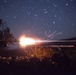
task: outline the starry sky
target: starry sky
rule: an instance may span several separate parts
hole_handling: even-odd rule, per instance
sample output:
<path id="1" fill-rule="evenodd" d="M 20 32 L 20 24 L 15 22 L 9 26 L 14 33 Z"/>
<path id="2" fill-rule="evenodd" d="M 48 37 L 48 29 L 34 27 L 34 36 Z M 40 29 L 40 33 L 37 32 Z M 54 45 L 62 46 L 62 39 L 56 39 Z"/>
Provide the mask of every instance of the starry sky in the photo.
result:
<path id="1" fill-rule="evenodd" d="M 27 36 L 33 37 L 37 37 L 43 39 L 63 39 L 67 38 L 76 37 L 76 0 L 0 0 L 0 19 L 3 19 L 8 27 L 10 27 L 11 31 L 12 34 L 13 32 L 13 35 L 17 38 L 23 34 L 25 34 Z"/>

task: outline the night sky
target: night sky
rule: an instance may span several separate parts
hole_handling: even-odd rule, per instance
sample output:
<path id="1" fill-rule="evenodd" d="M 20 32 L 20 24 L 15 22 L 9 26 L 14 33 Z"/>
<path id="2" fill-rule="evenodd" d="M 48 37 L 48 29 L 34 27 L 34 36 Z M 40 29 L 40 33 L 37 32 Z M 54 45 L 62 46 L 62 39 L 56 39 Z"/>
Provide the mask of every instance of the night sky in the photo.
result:
<path id="1" fill-rule="evenodd" d="M 11 31 L 16 38 L 18 38 L 23 34 L 27 35 L 25 36 L 37 37 L 43 39 L 62 39 L 67 38 L 76 37 L 76 0 L 0 0 L 0 19 L 3 19 L 8 27 L 10 27 Z"/>

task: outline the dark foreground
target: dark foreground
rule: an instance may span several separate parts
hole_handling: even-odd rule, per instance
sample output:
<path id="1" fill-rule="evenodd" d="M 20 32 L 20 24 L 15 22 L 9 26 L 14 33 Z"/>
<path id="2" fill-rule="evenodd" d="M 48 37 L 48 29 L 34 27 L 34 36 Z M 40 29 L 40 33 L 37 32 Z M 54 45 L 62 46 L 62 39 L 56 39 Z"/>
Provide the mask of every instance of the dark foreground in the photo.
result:
<path id="1" fill-rule="evenodd" d="M 50 57 L 44 57 L 44 59 L 39 59 L 35 57 L 31 58 L 29 58 L 25 56 L 15 56 L 17 55 L 13 56 L 11 55 L 10 57 L 6 57 L 0 56 L 0 75 L 76 75 L 76 48 L 56 48 L 58 49 L 53 49 L 53 53 L 54 52 L 52 56 Z M 39 52 L 42 54 L 41 52 L 42 50 Z M 38 51 L 40 50 L 36 51 L 39 53 Z M 50 50 L 49 47 L 48 49 Z"/>

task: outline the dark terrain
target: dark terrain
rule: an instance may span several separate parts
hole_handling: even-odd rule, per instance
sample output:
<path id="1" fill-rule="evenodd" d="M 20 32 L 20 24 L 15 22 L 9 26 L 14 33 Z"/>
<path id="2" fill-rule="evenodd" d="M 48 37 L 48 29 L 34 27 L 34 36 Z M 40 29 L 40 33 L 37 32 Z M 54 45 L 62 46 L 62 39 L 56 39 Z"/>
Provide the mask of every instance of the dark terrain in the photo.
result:
<path id="1" fill-rule="evenodd" d="M 35 58 L 31 58 L 27 59 L 22 57 L 21 59 L 19 55 L 19 57 L 15 56 L 9 57 L 0 57 L 0 75 L 31 75 L 29 74 L 34 75 L 76 75 L 76 58 L 75 51 L 76 53 L 76 48 L 71 48 L 68 50 L 67 48 L 65 49 L 65 48 L 61 50 L 63 51 L 59 51 L 55 50 L 56 51 L 52 56 L 51 58 L 45 58 L 42 60 L 40 60 L 34 57 Z M 67 53 L 69 54 L 66 54 Z"/>
<path id="2" fill-rule="evenodd" d="M 43 57 L 45 58 L 41 60 L 35 57 L 30 58 L 26 57 L 25 58 L 26 54 L 20 49 L 16 49 L 11 51 L 9 50 L 10 51 L 1 48 L 0 51 L 0 75 L 76 75 L 76 44 L 75 46 L 71 48 L 72 47 L 68 48 L 67 47 L 63 48 L 51 48 L 53 52 L 52 56 L 50 57 Z M 44 49 L 45 51 L 45 48 Z"/>

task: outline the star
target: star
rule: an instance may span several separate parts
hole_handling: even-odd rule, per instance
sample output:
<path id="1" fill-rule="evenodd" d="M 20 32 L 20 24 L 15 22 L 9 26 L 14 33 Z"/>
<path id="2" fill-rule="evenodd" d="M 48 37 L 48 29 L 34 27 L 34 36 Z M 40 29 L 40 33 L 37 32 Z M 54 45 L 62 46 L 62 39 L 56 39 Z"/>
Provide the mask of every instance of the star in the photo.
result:
<path id="1" fill-rule="evenodd" d="M 44 8 L 44 13 L 47 14 L 49 12 L 45 9 Z"/>
<path id="2" fill-rule="evenodd" d="M 16 16 L 12 17 L 15 19 L 16 19 Z"/>
<path id="3" fill-rule="evenodd" d="M 62 20 L 62 18 L 60 18 L 58 19 Z"/>
<path id="4" fill-rule="evenodd" d="M 8 1 L 5 0 L 4 2 L 6 3 Z"/>
<path id="5" fill-rule="evenodd" d="M 66 6 L 68 6 L 68 4 L 66 2 Z"/>
<path id="6" fill-rule="evenodd" d="M 53 25 L 54 24 L 57 22 L 53 21 Z"/>
<path id="7" fill-rule="evenodd" d="M 28 14 L 29 15 L 32 13 L 29 11 Z"/>
<path id="8" fill-rule="evenodd" d="M 54 2 L 53 5 L 54 7 L 58 7 L 57 6 Z"/>
<path id="9" fill-rule="evenodd" d="M 54 15 L 54 17 L 57 17 L 57 15 Z"/>

